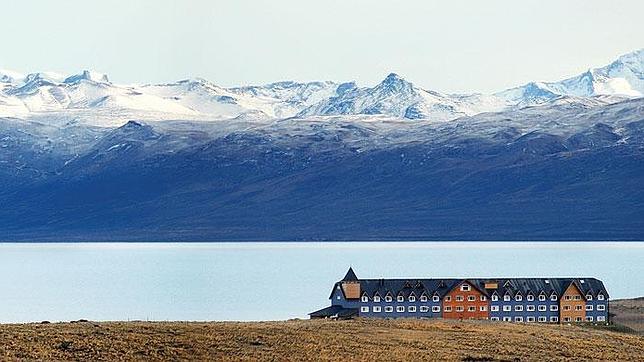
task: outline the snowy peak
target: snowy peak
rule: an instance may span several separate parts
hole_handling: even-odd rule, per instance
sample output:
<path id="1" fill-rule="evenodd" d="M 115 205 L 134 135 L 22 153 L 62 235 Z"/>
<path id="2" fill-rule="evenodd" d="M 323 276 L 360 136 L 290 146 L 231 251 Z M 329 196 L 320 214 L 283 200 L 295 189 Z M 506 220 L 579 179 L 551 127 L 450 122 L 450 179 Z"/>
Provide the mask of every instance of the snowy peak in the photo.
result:
<path id="1" fill-rule="evenodd" d="M 87 81 L 92 81 L 98 83 L 109 83 L 109 80 L 106 74 L 96 72 L 87 70 L 84 70 L 82 73 L 70 76 L 66 78 L 62 83 L 71 84 L 77 83 L 84 80 Z"/>

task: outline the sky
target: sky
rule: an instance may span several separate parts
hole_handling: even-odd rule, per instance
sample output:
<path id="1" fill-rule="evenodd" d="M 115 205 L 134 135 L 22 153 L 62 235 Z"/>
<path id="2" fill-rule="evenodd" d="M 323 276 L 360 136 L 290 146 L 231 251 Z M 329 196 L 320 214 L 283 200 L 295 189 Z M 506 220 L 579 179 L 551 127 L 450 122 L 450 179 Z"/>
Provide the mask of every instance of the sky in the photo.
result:
<path id="1" fill-rule="evenodd" d="M 260 84 L 283 80 L 311 81 L 315 80 L 356 81 L 361 85 L 375 85 L 392 71 L 424 88 L 446 92 L 493 92 L 535 80 L 552 81 L 579 74 L 589 68 L 606 65 L 622 54 L 644 47 L 644 0 L 601 1 L 591 0 L 489 1 L 433 0 L 382 1 L 376 0 L 230 0 L 122 0 L 98 1 L 0 0 L 2 35 L 0 43 L 0 67 L 25 73 L 48 70 L 69 73 L 90 69 L 106 73 L 116 83 L 160 83 L 200 76 L 222 86 Z"/>

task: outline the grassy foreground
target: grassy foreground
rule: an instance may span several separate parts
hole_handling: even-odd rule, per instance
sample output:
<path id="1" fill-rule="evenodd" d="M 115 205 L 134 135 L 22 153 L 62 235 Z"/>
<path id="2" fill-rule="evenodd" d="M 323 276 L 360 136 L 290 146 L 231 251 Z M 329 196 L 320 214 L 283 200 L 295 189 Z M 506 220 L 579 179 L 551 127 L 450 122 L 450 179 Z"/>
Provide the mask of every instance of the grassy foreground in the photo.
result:
<path id="1" fill-rule="evenodd" d="M 127 322 L 99 323 L 87 322 L 44 324 L 0 325 L 0 360 L 16 359 L 71 360 L 170 360 L 184 359 L 201 360 L 427 360 L 445 359 L 456 360 L 560 360 L 565 359 L 644 360 L 644 336 L 571 326 L 499 323 L 476 321 L 416 320 L 372 320 L 358 319 L 350 321 L 301 321 L 241 323 L 237 322 L 192 323 L 178 322 Z"/>

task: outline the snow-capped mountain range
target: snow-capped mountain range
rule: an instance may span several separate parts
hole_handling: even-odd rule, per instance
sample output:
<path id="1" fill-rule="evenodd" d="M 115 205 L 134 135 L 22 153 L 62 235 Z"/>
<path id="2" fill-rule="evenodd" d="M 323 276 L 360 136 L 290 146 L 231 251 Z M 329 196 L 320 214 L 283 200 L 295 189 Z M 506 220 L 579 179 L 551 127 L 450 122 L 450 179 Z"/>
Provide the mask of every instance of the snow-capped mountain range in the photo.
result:
<path id="1" fill-rule="evenodd" d="M 353 115 L 375 115 L 432 121 L 444 121 L 486 112 L 497 112 L 559 101 L 563 98 L 575 99 L 601 96 L 606 103 L 644 96 L 644 48 L 622 56 L 607 66 L 591 69 L 577 76 L 557 82 L 532 82 L 522 86 L 491 94 L 446 94 L 421 88 L 393 73 L 373 87 L 361 87 L 354 83 L 318 82 L 281 82 L 258 86 L 224 88 L 203 79 L 189 79 L 167 84 L 143 85 L 120 85 L 112 83 L 106 75 L 90 71 L 69 76 L 48 72 L 35 73 L 24 75 L 14 72 L 0 70 L 0 117 L 15 117 L 24 119 L 72 121 L 99 126 L 119 126 L 132 119 L 148 121 L 171 120 L 208 121 L 235 119 L 246 121 L 266 122 L 293 117 Z"/>

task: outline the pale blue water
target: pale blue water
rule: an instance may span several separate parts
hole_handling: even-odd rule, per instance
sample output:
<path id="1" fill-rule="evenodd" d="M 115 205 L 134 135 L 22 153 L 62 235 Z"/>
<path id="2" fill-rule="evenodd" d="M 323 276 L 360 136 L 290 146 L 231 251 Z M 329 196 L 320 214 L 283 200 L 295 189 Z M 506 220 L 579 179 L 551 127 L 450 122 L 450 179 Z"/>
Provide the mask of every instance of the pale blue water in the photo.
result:
<path id="1" fill-rule="evenodd" d="M 52 321 L 84 319 L 97 320 L 256 320 L 306 318 L 307 313 L 329 304 L 328 297 L 334 282 L 342 278 L 349 265 L 353 266 L 359 277 L 371 278 L 392 277 L 593 276 L 604 280 L 612 298 L 644 296 L 644 243 L 443 243 L 420 243 L 192 243 L 188 244 L 156 243 L 115 244 L 111 243 L 55 244 L 0 244 L 0 322 Z"/>

